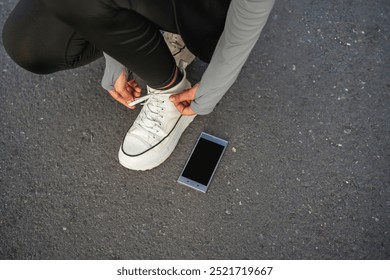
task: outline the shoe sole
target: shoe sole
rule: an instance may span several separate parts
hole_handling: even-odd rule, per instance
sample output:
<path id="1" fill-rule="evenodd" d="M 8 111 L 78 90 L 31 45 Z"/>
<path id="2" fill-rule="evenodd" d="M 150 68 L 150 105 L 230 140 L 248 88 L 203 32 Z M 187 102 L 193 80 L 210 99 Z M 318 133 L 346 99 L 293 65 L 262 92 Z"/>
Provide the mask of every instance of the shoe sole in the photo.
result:
<path id="1" fill-rule="evenodd" d="M 152 169 L 158 166 L 164 162 L 172 153 L 176 146 L 181 136 L 184 131 L 193 120 L 196 116 L 181 116 L 173 130 L 169 136 L 167 137 L 155 147 L 147 152 L 137 156 L 130 156 L 124 153 L 121 145 L 118 155 L 119 163 L 123 166 L 128 169 L 139 171 L 144 171 Z M 154 161 L 150 161 L 151 158 Z"/>

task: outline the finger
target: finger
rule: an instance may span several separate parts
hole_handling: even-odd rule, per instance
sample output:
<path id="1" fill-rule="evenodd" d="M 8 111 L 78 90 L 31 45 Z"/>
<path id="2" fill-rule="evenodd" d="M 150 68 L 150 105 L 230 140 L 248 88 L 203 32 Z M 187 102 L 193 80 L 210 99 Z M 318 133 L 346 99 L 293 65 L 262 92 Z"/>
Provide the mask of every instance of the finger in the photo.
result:
<path id="1" fill-rule="evenodd" d="M 115 91 L 115 92 L 110 93 L 113 98 L 120 103 L 128 108 L 132 109 L 136 108 L 133 106 L 129 106 L 129 102 L 132 102 L 130 101 L 129 101 L 122 97 L 119 93 Z"/>
<path id="2" fill-rule="evenodd" d="M 186 107 L 189 107 L 191 103 L 187 101 L 182 101 L 184 102 L 180 102 Z"/>
<path id="3" fill-rule="evenodd" d="M 174 103 L 175 106 L 177 110 L 181 113 L 184 111 L 185 107 L 186 106 L 182 103 Z"/>
<path id="4" fill-rule="evenodd" d="M 195 115 L 196 114 L 192 109 L 189 102 L 180 102 L 182 103 L 175 104 L 176 108 L 182 115 L 187 116 Z"/>
<path id="5" fill-rule="evenodd" d="M 188 107 L 185 107 L 182 113 L 182 115 L 187 116 L 189 116 L 196 115 L 196 114 L 189 105 Z"/>
<path id="6" fill-rule="evenodd" d="M 131 88 L 127 89 L 126 87 L 125 89 L 117 90 L 115 91 L 120 94 L 122 98 L 124 98 L 127 102 L 131 102 L 134 101 L 135 97 L 135 91 Z"/>
<path id="7" fill-rule="evenodd" d="M 135 80 L 130 80 L 129 82 L 128 80 L 128 85 L 134 89 L 135 91 L 141 93 L 141 88 Z"/>
<path id="8" fill-rule="evenodd" d="M 137 91 L 133 90 L 133 96 L 137 98 L 141 96 L 141 91 Z"/>
<path id="9" fill-rule="evenodd" d="M 134 97 L 139 97 L 141 96 L 141 92 L 138 92 L 134 90 L 135 89 L 130 86 L 125 86 L 127 87 L 123 90 L 125 91 L 129 94 Z"/>
<path id="10" fill-rule="evenodd" d="M 199 87 L 199 83 L 198 83 L 193 86 L 193 87 L 186 90 L 182 92 L 177 94 L 171 95 L 170 100 L 173 102 L 194 101 L 196 93 Z"/>
<path id="11" fill-rule="evenodd" d="M 134 106 L 129 106 L 128 103 L 132 101 L 128 101 L 124 98 L 117 92 L 114 90 L 110 90 L 108 91 L 112 98 L 119 102 L 120 103 L 128 108 L 133 109 L 136 107 Z"/>
<path id="12" fill-rule="evenodd" d="M 186 108 L 190 106 L 191 103 L 187 101 L 182 101 L 184 102 L 173 102 L 175 107 L 176 107 L 179 112 L 182 113 Z"/>
<path id="13" fill-rule="evenodd" d="M 135 97 L 140 97 L 141 95 L 141 88 L 137 83 L 136 81 L 132 80 L 128 82 L 126 88 L 128 91 L 132 92 Z"/>
<path id="14" fill-rule="evenodd" d="M 172 95 L 171 94 L 170 100 L 175 103 L 180 102 L 186 101 L 190 101 L 194 100 L 194 96 L 195 94 L 190 90 L 186 90 L 181 93 L 176 94 Z"/>
<path id="15" fill-rule="evenodd" d="M 185 116 L 191 116 L 196 114 L 189 105 L 188 106 L 184 106 L 183 110 L 182 110 L 181 114 Z"/>
<path id="16" fill-rule="evenodd" d="M 126 86 L 126 90 L 129 92 L 131 92 L 134 97 L 140 97 L 141 95 L 141 91 L 142 91 L 140 86 L 134 81 L 132 80 L 131 82 L 130 80 Z"/>

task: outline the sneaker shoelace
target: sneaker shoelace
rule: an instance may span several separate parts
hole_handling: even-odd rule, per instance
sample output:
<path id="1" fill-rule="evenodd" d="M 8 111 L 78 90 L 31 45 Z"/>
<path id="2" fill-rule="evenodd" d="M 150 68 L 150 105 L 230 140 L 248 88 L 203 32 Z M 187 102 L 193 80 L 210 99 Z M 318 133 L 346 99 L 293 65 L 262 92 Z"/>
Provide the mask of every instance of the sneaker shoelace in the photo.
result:
<path id="1" fill-rule="evenodd" d="M 157 139 L 161 130 L 163 116 L 163 112 L 165 109 L 164 103 L 166 102 L 157 96 L 160 95 L 152 90 L 149 90 L 148 95 L 147 95 L 136 100 L 133 104 L 135 105 L 140 103 L 144 106 L 135 122 L 136 125 L 147 133 L 152 136 L 153 139 Z"/>

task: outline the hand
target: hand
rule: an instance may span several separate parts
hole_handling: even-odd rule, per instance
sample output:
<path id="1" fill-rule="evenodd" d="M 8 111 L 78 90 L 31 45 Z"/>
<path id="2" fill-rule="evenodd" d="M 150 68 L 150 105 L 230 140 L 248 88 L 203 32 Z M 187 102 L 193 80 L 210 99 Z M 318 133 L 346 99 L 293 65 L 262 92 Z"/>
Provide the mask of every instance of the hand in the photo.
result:
<path id="1" fill-rule="evenodd" d="M 195 115 L 196 113 L 192 110 L 190 106 L 191 102 L 195 99 L 195 95 L 197 90 L 199 86 L 199 84 L 195 84 L 192 88 L 186 90 L 180 93 L 176 94 L 170 96 L 170 101 L 172 101 L 177 109 L 182 115 L 187 116 Z"/>
<path id="2" fill-rule="evenodd" d="M 116 81 L 114 85 L 114 89 L 110 90 L 108 90 L 109 93 L 114 99 L 130 109 L 134 109 L 136 107 L 134 106 L 129 106 L 128 103 L 133 102 L 136 97 L 140 97 L 141 95 L 141 88 L 134 79 L 129 81 L 127 80 L 127 76 L 125 71 L 123 71 Z"/>

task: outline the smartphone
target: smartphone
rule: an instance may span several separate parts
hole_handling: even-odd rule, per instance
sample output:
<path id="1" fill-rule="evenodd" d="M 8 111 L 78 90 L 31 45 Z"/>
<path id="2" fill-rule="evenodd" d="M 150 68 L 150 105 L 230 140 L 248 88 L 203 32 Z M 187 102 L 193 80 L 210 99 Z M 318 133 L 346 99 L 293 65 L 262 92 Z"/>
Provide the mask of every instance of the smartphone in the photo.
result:
<path id="1" fill-rule="evenodd" d="M 204 193 L 206 193 L 217 167 L 228 144 L 228 141 L 222 139 L 203 132 L 202 132 L 198 139 L 194 148 L 191 153 L 179 178 L 178 177 L 178 182 L 182 184 L 195 189 Z"/>

